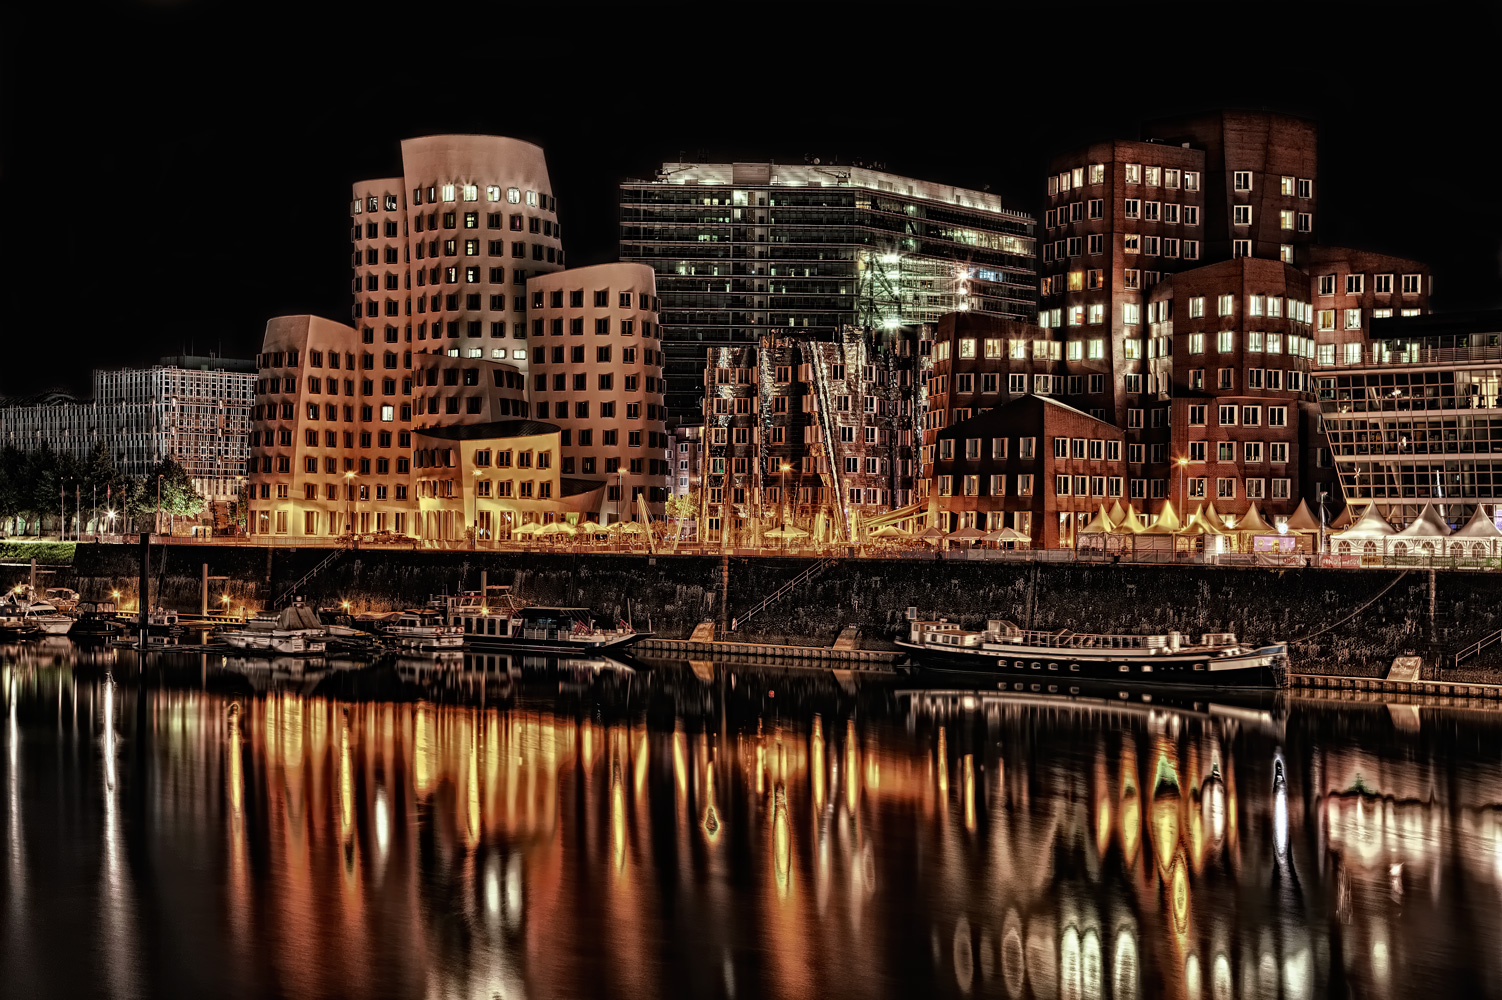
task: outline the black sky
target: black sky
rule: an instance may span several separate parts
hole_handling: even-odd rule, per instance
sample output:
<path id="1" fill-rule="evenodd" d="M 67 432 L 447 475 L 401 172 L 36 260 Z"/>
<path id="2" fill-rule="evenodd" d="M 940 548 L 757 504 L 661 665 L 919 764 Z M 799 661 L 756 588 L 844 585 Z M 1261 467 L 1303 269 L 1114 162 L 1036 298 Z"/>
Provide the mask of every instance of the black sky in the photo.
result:
<path id="1" fill-rule="evenodd" d="M 252 356 L 269 316 L 306 311 L 344 320 L 350 303 L 346 206 L 352 181 L 399 173 L 399 140 L 433 132 L 495 132 L 544 145 L 572 265 L 615 259 L 615 183 L 675 158 L 879 161 L 897 173 L 1000 192 L 1011 206 L 1037 213 L 1048 156 L 1101 138 L 1138 136 L 1142 119 L 1225 106 L 1265 108 L 1315 117 L 1321 130 L 1319 239 L 1429 260 L 1438 310 L 1502 307 L 1502 197 L 1495 159 L 1497 13 L 1440 4 L 1246 5 L 1167 5 L 1155 16 L 1142 5 L 734 5 L 414 4 L 410 9 L 229 7 L 216 2 L 122 3 L 12 24 L 0 33 L 0 188 L 8 208 L 0 340 L 0 394 L 24 395 L 52 386 L 84 390 L 92 368 L 144 363 L 187 348 Z"/>

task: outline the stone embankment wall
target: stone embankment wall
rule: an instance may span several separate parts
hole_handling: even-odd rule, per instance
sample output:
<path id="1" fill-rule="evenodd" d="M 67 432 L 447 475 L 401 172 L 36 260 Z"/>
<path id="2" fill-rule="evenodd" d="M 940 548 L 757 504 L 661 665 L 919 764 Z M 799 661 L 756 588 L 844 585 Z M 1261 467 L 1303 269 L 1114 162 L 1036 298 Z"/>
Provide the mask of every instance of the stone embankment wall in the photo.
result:
<path id="1" fill-rule="evenodd" d="M 1230 631 L 1252 641 L 1301 639 L 1350 614 L 1394 581 L 1397 571 L 1375 571 L 900 560 L 841 560 L 771 605 L 728 638 L 749 642 L 828 646 L 845 626 L 854 626 L 865 648 L 889 648 L 911 605 L 924 617 L 944 616 L 968 626 L 996 616 L 1035 628 L 1132 633 Z M 423 604 L 431 594 L 478 587 L 481 570 L 533 602 L 590 606 L 602 615 L 627 617 L 667 638 L 686 638 L 700 621 L 719 618 L 720 559 L 713 557 L 444 552 L 374 549 L 344 552 L 305 586 L 308 602 L 327 606 L 347 600 L 360 610 L 384 610 Z M 261 608 L 327 557 L 330 550 L 171 546 L 153 549 L 151 574 L 156 602 L 182 610 L 197 610 L 201 563 L 231 581 L 210 586 L 216 599 L 226 586 L 234 607 Z M 1412 570 L 1353 620 L 1330 630 L 1297 651 L 1297 661 L 1335 672 L 1379 673 L 1404 649 L 1428 648 L 1428 573 Z M 1502 578 L 1480 573 L 1436 573 L 1436 639 L 1452 649 L 1502 627 Z M 75 586 L 88 599 L 104 599 L 118 589 L 125 605 L 135 602 L 138 550 L 129 546 L 79 545 L 71 574 L 61 571 L 47 583 Z M 733 558 L 729 562 L 729 612 L 737 617 L 808 566 L 803 560 Z"/>

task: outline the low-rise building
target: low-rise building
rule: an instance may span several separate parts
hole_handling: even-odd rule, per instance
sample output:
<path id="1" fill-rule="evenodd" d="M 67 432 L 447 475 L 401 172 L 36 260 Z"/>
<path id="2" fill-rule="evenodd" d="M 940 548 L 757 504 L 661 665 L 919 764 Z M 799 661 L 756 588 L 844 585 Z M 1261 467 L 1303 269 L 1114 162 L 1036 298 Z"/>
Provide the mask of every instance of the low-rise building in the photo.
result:
<path id="1" fill-rule="evenodd" d="M 944 428 L 937 434 L 932 502 L 941 514 L 941 530 L 971 527 L 988 532 L 1008 526 L 1030 537 L 1034 546 L 1053 548 L 1073 546 L 1076 534 L 1102 506 L 1126 505 L 1122 430 L 1047 396 L 1025 395 Z"/>

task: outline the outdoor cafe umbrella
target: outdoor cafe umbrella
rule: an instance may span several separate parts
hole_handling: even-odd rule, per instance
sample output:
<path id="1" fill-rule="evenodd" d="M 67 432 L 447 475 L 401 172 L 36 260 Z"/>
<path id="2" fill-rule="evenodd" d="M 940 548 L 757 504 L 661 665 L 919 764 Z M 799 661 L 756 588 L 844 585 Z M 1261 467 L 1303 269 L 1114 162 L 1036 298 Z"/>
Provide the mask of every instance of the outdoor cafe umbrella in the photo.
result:
<path id="1" fill-rule="evenodd" d="M 788 539 L 808 537 L 809 533 L 794 526 L 786 526 L 773 529 L 765 533 L 763 537 L 775 539 Z"/>
<path id="2" fill-rule="evenodd" d="M 530 535 L 540 533 L 545 526 L 535 522 L 530 522 L 514 528 L 512 533 L 516 535 Z"/>
<path id="3" fill-rule="evenodd" d="M 1019 544 L 1030 545 L 1031 539 L 1029 535 L 1021 532 L 1017 529 L 1009 527 L 1000 529 L 997 533 L 999 541 L 1011 541 Z"/>
<path id="4" fill-rule="evenodd" d="M 972 526 L 966 526 L 948 534 L 948 539 L 955 541 L 973 541 L 983 538 L 985 533 Z"/>
<path id="5" fill-rule="evenodd" d="M 610 526 L 610 531 L 622 534 L 646 534 L 646 528 L 638 522 L 632 521 L 625 521 L 623 522 L 618 522 Z"/>
<path id="6" fill-rule="evenodd" d="M 607 534 L 607 529 L 599 523 L 591 520 L 586 520 L 574 526 L 577 532 L 581 534 L 592 535 Z"/>
<path id="7" fill-rule="evenodd" d="M 879 538 L 898 538 L 907 537 L 908 533 L 895 525 L 888 525 L 879 529 L 872 533 L 872 537 Z"/>
<path id="8" fill-rule="evenodd" d="M 538 530 L 538 535 L 551 535 L 560 534 L 572 536 L 576 533 L 576 529 L 572 526 L 564 522 L 555 521 L 544 525 Z"/>
<path id="9" fill-rule="evenodd" d="M 924 541 L 934 542 L 942 539 L 943 533 L 937 527 L 931 526 L 914 537 Z"/>

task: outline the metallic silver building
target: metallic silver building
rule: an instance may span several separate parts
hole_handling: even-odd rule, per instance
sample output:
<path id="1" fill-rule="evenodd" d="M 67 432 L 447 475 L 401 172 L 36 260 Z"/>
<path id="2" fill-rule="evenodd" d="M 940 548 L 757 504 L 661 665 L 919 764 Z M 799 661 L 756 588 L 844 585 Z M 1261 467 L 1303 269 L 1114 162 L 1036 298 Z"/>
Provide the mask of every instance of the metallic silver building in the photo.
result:
<path id="1" fill-rule="evenodd" d="M 971 311 L 1034 321 L 1037 301 L 1035 219 L 1004 207 L 994 194 L 923 181 L 858 166 L 760 163 L 664 163 L 655 178 L 622 183 L 620 259 L 653 265 L 661 298 L 669 413 L 696 420 L 705 395 L 703 376 L 709 347 L 756 346 L 765 335 L 835 340 L 843 329 L 892 329 L 933 322 L 948 312 Z"/>

